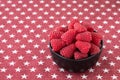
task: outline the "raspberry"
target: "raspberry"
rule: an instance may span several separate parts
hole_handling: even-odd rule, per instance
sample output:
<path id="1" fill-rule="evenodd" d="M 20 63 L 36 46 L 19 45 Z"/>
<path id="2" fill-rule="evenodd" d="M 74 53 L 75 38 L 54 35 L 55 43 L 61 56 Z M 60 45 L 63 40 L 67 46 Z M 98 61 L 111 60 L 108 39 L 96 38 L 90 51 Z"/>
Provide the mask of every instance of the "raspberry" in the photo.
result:
<path id="1" fill-rule="evenodd" d="M 55 31 L 64 32 L 65 32 L 69 29 L 66 27 L 57 27 L 56 26 Z"/>
<path id="2" fill-rule="evenodd" d="M 52 49 L 55 51 L 58 51 L 65 46 L 65 42 L 60 39 L 52 39 L 51 42 Z"/>
<path id="3" fill-rule="evenodd" d="M 100 44 L 102 39 L 102 37 L 99 33 L 95 32 L 90 33 L 92 34 L 92 43 L 93 43 L 99 47 L 102 45 Z"/>
<path id="4" fill-rule="evenodd" d="M 92 55 L 96 54 L 100 52 L 100 48 L 94 44 L 92 43 L 91 42 L 90 54 Z"/>
<path id="5" fill-rule="evenodd" d="M 72 19 L 69 24 L 68 27 L 68 29 L 74 29 L 74 25 L 76 22 L 80 22 L 76 19 Z"/>
<path id="6" fill-rule="evenodd" d="M 71 44 L 75 38 L 76 33 L 74 29 L 69 29 L 67 32 L 63 33 L 61 37 L 63 41 L 65 41 L 67 45 Z"/>
<path id="7" fill-rule="evenodd" d="M 83 32 L 85 33 L 80 33 L 76 35 L 76 40 L 78 40 L 90 42 L 92 39 L 91 33 L 89 32 Z"/>
<path id="8" fill-rule="evenodd" d="M 50 34 L 50 40 L 55 39 L 60 39 L 62 34 L 64 33 L 62 32 L 56 31 L 52 31 Z"/>
<path id="9" fill-rule="evenodd" d="M 80 53 L 83 53 L 87 54 L 91 46 L 91 44 L 87 42 L 77 41 L 76 40 L 75 46 L 82 52 Z"/>
<path id="10" fill-rule="evenodd" d="M 94 30 L 89 24 L 82 22 L 81 24 L 87 28 L 87 31 L 93 32 Z"/>
<path id="11" fill-rule="evenodd" d="M 74 44 L 71 44 L 61 49 L 60 52 L 61 55 L 67 58 L 71 58 L 72 57 L 74 53 L 73 53 L 76 48 Z"/>
<path id="12" fill-rule="evenodd" d="M 86 57 L 88 57 L 88 55 L 86 54 L 80 53 L 79 51 L 75 51 L 74 54 L 74 58 L 75 60 L 82 59 Z"/>
<path id="13" fill-rule="evenodd" d="M 79 23 L 75 23 L 74 25 L 74 29 L 78 32 L 83 32 L 87 31 L 86 27 L 85 27 Z"/>

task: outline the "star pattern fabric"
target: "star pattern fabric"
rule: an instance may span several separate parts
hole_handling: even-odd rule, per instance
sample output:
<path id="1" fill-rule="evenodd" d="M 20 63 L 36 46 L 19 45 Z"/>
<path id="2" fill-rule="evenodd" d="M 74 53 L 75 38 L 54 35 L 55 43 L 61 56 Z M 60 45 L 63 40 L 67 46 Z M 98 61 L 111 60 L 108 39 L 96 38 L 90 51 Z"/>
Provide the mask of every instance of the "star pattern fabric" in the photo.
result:
<path id="1" fill-rule="evenodd" d="M 120 80 L 120 65 L 119 67 L 120 59 L 120 15 L 120 1 L 118 0 L 63 0 L 0 0 L 0 80 Z M 70 21 L 71 18 L 78 19 L 81 21 L 86 22 L 90 24 L 100 33 L 103 35 L 103 39 L 104 43 L 103 50 L 100 58 L 96 65 L 90 68 L 90 69 L 83 73 L 76 73 L 68 72 L 62 68 L 58 67 L 54 61 L 53 62 L 52 57 L 49 50 L 49 44 L 48 46 L 49 40 L 49 34 L 51 30 L 56 27 L 61 26 L 65 27 Z M 73 65 L 76 66 L 78 65 Z"/>

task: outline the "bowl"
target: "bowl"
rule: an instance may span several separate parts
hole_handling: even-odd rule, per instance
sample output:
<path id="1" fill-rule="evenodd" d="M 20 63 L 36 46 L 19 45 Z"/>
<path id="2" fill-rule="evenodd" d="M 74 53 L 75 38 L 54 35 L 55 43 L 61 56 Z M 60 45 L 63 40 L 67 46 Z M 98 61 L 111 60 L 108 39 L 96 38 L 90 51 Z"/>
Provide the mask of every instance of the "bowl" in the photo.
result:
<path id="1" fill-rule="evenodd" d="M 50 48 L 49 46 L 50 50 L 52 57 L 53 61 L 55 61 L 58 66 L 63 68 L 68 71 L 73 72 L 84 72 L 90 68 L 95 65 L 95 64 L 98 60 L 100 57 L 102 51 L 103 45 L 103 41 L 101 41 L 101 43 L 100 52 L 94 55 L 92 55 L 86 58 L 78 60 L 70 59 L 66 58 L 62 56 L 58 53 L 57 53 L 54 51 L 53 50 L 49 42 L 49 44 Z"/>

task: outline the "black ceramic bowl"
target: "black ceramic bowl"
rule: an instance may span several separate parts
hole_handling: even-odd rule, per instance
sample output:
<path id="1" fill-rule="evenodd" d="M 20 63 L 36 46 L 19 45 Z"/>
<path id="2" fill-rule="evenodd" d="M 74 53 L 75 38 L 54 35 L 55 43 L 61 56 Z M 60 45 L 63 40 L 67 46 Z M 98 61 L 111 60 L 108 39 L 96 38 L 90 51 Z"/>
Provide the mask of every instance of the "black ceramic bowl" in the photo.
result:
<path id="1" fill-rule="evenodd" d="M 50 47 L 50 51 L 52 55 L 53 60 L 55 61 L 58 66 L 63 68 L 71 72 L 84 72 L 85 71 L 94 65 L 98 60 L 102 51 L 103 45 L 103 41 L 101 41 L 101 45 L 100 52 L 94 55 L 92 55 L 86 58 L 78 60 L 70 59 L 64 57 L 60 55 L 60 54 L 53 51 L 51 46 L 49 43 Z"/>

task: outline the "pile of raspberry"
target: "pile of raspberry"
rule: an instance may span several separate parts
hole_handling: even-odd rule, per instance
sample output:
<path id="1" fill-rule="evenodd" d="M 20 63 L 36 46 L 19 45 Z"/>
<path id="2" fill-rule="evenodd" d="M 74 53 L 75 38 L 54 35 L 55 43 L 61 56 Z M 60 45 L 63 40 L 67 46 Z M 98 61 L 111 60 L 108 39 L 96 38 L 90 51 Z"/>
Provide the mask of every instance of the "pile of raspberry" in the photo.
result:
<path id="1" fill-rule="evenodd" d="M 50 34 L 50 44 L 53 50 L 54 51 L 62 56 L 66 58 L 78 60 L 81 59 L 86 58 L 92 55 L 98 54 L 100 51 L 101 44 L 102 38 L 102 36 L 91 27 L 88 25 L 83 23 L 79 23 L 79 21 L 75 19 L 71 21 L 68 25 L 68 27 L 56 27 Z"/>

